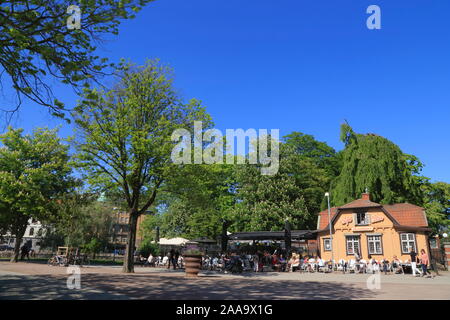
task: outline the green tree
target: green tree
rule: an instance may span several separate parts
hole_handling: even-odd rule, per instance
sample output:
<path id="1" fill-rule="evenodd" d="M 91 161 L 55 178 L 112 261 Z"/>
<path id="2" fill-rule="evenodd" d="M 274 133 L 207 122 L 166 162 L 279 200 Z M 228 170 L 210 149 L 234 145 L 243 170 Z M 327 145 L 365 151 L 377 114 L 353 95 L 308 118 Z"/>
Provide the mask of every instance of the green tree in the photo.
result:
<path id="1" fill-rule="evenodd" d="M 7 75 L 12 87 L 16 92 L 18 103 L 15 109 L 19 108 L 24 97 L 50 109 L 56 116 L 64 116 L 64 105 L 56 99 L 52 91 L 51 82 L 55 79 L 70 85 L 77 91 L 85 81 L 102 74 L 104 69 L 108 66 L 106 58 L 101 58 L 95 55 L 96 45 L 106 34 L 118 34 L 118 26 L 122 20 L 133 18 L 138 11 L 149 2 L 154 0 L 78 0 L 77 4 L 81 10 L 81 28 L 70 30 L 67 26 L 67 21 L 71 13 L 67 13 L 68 7 L 75 3 L 71 1 L 59 0 L 8 0 L 0 2 L 0 63 L 1 75 Z"/>
<path id="2" fill-rule="evenodd" d="M 373 134 L 355 134 L 348 124 L 344 124 L 341 128 L 341 139 L 345 144 L 345 148 L 342 152 L 342 169 L 339 175 L 333 182 L 331 188 L 331 200 L 334 205 L 342 205 L 358 198 L 368 188 L 372 201 L 386 204 L 406 201 L 414 204 L 421 205 L 424 198 L 420 189 L 421 179 L 419 174 L 423 166 L 416 157 L 403 153 L 399 147 L 384 137 Z"/>
<path id="3" fill-rule="evenodd" d="M 233 207 L 235 203 L 235 189 L 234 165 L 218 164 L 199 164 L 197 165 L 189 165 L 182 167 L 173 175 L 167 186 L 167 190 L 172 194 L 171 200 L 168 204 L 168 209 L 165 216 L 168 222 L 173 221 L 172 225 L 181 222 L 184 218 L 184 227 L 183 234 L 189 238 L 193 238 L 206 237 L 215 239 L 220 234 L 222 226 L 223 219 L 229 219 Z"/>
<path id="4" fill-rule="evenodd" d="M 332 177 L 339 175 L 342 164 L 341 163 L 341 159 L 338 153 L 334 149 L 324 142 L 319 141 L 314 138 L 314 136 L 295 131 L 283 137 L 283 140 L 286 146 L 292 147 L 291 153 L 296 155 L 303 160 L 308 160 L 314 163 L 318 168 L 325 169 L 328 175 Z"/>
<path id="5" fill-rule="evenodd" d="M 9 127 L 5 134 L 0 135 L 0 140 L 3 145 L 0 149 L 0 214 L 9 231 L 15 236 L 16 240 L 12 262 L 17 262 L 21 243 L 28 221 L 32 217 L 43 222 L 57 219 L 59 211 L 57 202 L 75 186 L 76 182 L 71 175 L 72 170 L 69 164 L 68 146 L 62 143 L 61 139 L 57 136 L 57 130 L 35 129 L 32 135 L 23 135 L 23 130 Z"/>
<path id="6" fill-rule="evenodd" d="M 329 191 L 331 181 L 339 175 L 342 167 L 342 160 L 341 153 L 338 153 L 331 147 L 324 142 L 317 141 L 312 135 L 304 134 L 300 132 L 294 132 L 284 137 L 284 145 L 282 145 L 282 155 L 286 160 L 289 165 L 290 174 L 294 176 L 297 184 L 300 187 L 308 209 L 312 214 L 317 213 L 326 207 L 327 203 L 325 202 L 324 193 Z M 311 227 L 314 227 L 314 222 L 310 221 Z"/>
<path id="7" fill-rule="evenodd" d="M 433 230 L 433 234 L 439 234 L 444 231 L 447 231 L 450 224 L 449 216 L 450 214 L 450 184 L 443 182 L 429 183 L 431 182 L 427 181 L 422 186 L 424 197 L 424 208 L 425 208 L 429 225 Z"/>
<path id="8" fill-rule="evenodd" d="M 156 61 L 148 61 L 144 66 L 139 67 L 129 64 L 121 63 L 118 73 L 120 77 L 112 89 L 107 91 L 87 88 L 74 114 L 77 130 L 77 145 L 79 166 L 86 173 L 90 183 L 103 189 L 113 189 L 121 195 L 130 217 L 126 254 L 123 268 L 123 272 L 134 272 L 133 257 L 135 247 L 137 218 L 153 205 L 157 194 L 164 182 L 176 166 L 171 162 L 171 154 L 174 144 L 170 138 L 174 130 L 180 128 L 192 130 L 194 119 L 210 123 L 210 118 L 197 100 L 192 100 L 186 105 L 173 88 L 171 70 Z"/>
<path id="9" fill-rule="evenodd" d="M 149 239 L 144 239 L 141 243 L 139 248 L 139 252 L 142 256 L 147 257 L 151 254 L 150 253 L 154 256 L 159 255 L 160 253 L 160 249 L 158 244 L 153 242 Z"/>
<path id="10" fill-rule="evenodd" d="M 183 237 L 191 239 L 201 237 L 216 238 L 220 233 L 223 219 L 228 219 L 234 205 L 235 196 L 234 192 L 233 165 L 219 164 L 198 164 L 194 165 L 180 165 L 167 181 L 157 199 L 158 214 L 151 216 L 147 216 L 141 226 L 141 232 L 150 236 L 154 240 L 155 229 L 158 225 L 161 237 Z"/>
<path id="11" fill-rule="evenodd" d="M 62 197 L 58 203 L 57 207 L 58 213 L 58 219 L 53 221 L 46 226 L 48 230 L 41 244 L 41 247 L 50 247 L 54 250 L 58 244 L 78 248 L 82 248 L 94 254 L 108 246 L 114 221 L 113 205 L 109 202 L 97 201 L 99 195 L 82 192 L 79 190 L 74 190 L 73 192 Z M 96 251 L 91 251 L 95 248 L 99 249 Z"/>
<path id="12" fill-rule="evenodd" d="M 279 230 L 284 229 L 285 219 L 289 220 L 294 229 L 315 228 L 315 214 L 320 211 L 323 195 L 328 189 L 331 181 L 340 169 L 340 160 L 335 151 L 325 143 L 315 140 L 313 136 L 298 132 L 294 132 L 282 138 L 284 142 L 280 146 L 280 155 L 279 170 L 277 174 L 272 176 L 264 176 L 259 173 L 255 165 L 244 165 L 237 168 L 237 202 L 232 229 L 236 231 Z"/>
<path id="13" fill-rule="evenodd" d="M 104 242 L 103 244 L 102 241 L 97 238 L 92 238 L 89 242 L 83 245 L 83 249 L 84 249 L 86 253 L 88 253 L 92 254 L 93 259 L 95 259 L 95 255 L 99 253 L 104 246 Z"/>
<path id="14" fill-rule="evenodd" d="M 237 231 L 241 231 L 282 230 L 286 219 L 288 219 L 294 229 L 301 229 L 307 227 L 308 223 L 311 219 L 311 214 L 308 210 L 302 191 L 301 187 L 296 184 L 296 179 L 293 175 L 288 161 L 282 157 L 280 160 L 280 165 L 278 173 L 272 176 L 267 176 L 261 175 L 256 165 L 242 165 L 237 168 L 237 179 L 238 183 L 237 194 L 238 201 L 237 202 L 233 221 L 232 230 Z"/>

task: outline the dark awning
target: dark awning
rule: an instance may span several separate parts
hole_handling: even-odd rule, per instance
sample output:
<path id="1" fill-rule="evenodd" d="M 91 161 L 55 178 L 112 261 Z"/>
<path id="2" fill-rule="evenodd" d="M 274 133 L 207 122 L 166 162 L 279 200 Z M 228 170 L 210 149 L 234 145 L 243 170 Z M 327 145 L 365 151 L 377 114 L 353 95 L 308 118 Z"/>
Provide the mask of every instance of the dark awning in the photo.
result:
<path id="1" fill-rule="evenodd" d="M 239 232 L 228 235 L 229 240 L 285 240 L 285 231 L 256 231 L 254 232 Z M 291 239 L 298 240 L 315 239 L 317 230 L 291 230 Z"/>
<path id="2" fill-rule="evenodd" d="M 209 244 L 207 243 L 212 244 L 216 244 L 217 242 L 216 240 L 208 239 L 193 239 L 195 240 L 191 240 L 195 242 Z"/>

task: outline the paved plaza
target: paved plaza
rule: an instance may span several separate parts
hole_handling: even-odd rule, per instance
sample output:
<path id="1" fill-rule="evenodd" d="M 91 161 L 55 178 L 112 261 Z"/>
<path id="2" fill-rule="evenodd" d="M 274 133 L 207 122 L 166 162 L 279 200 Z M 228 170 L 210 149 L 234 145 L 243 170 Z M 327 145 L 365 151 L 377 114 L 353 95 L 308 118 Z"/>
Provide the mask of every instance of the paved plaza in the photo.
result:
<path id="1" fill-rule="evenodd" d="M 205 272 L 195 279 L 186 278 L 183 271 L 176 271 L 164 269 L 136 267 L 135 274 L 122 274 L 120 266 L 91 266 L 81 268 L 81 289 L 67 289 L 67 268 L 48 266 L 44 264 L 22 262 L 18 263 L 0 262 L 0 299 L 152 299 L 251 299 L 260 300 L 283 299 L 326 299 L 340 300 L 381 299 L 450 299 L 450 275 L 447 271 L 434 278 L 414 278 L 410 275 L 380 275 L 380 289 L 368 289 L 366 281 L 370 275 L 357 274 L 287 273 L 246 273 L 239 275 L 234 275 L 211 272 Z"/>

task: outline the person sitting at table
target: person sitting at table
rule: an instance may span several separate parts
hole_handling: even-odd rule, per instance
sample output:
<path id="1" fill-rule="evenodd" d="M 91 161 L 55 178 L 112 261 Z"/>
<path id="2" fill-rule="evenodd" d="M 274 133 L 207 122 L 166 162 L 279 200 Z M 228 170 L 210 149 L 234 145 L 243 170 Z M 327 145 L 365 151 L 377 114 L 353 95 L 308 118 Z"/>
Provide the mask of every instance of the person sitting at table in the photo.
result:
<path id="1" fill-rule="evenodd" d="M 341 268 L 344 274 L 346 271 L 346 267 L 347 265 L 345 260 L 344 259 L 340 259 L 338 262 L 338 271 L 340 267 Z"/>
<path id="2" fill-rule="evenodd" d="M 279 271 L 280 266 L 278 256 L 275 254 L 274 253 L 271 257 L 271 262 L 272 270 Z"/>
<path id="3" fill-rule="evenodd" d="M 287 261 L 285 257 L 284 258 L 283 254 L 280 254 L 278 261 L 280 265 L 280 270 L 281 272 L 285 272 L 286 271 Z"/>
<path id="4" fill-rule="evenodd" d="M 358 250 L 355 250 L 354 254 L 354 258 L 355 264 L 354 264 L 356 267 L 355 273 L 358 272 L 359 272 L 360 265 L 359 261 L 360 263 L 361 256 Z"/>
<path id="5" fill-rule="evenodd" d="M 360 262 L 360 273 L 366 273 L 367 267 L 367 261 L 365 259 L 361 259 Z"/>
<path id="6" fill-rule="evenodd" d="M 312 258 L 308 259 L 307 264 L 308 262 L 308 270 L 309 272 L 313 272 L 315 271 L 316 259 L 315 261 L 314 257 L 310 257 Z"/>
<path id="7" fill-rule="evenodd" d="M 389 261 L 387 259 L 383 258 L 382 262 L 381 262 L 383 270 L 383 271 L 385 274 L 386 276 L 387 274 L 387 273 L 389 270 Z"/>
<path id="8" fill-rule="evenodd" d="M 291 258 L 289 264 L 288 268 L 290 272 L 293 272 L 297 271 L 300 267 L 300 257 L 297 253 L 293 253 Z"/>
<path id="9" fill-rule="evenodd" d="M 319 271 L 325 267 L 325 263 L 323 259 L 319 256 L 317 260 L 317 271 Z"/>
<path id="10" fill-rule="evenodd" d="M 144 266 L 150 265 L 148 266 L 151 266 L 149 267 L 154 266 L 153 255 L 150 253 L 147 260 L 144 264 Z"/>
<path id="11" fill-rule="evenodd" d="M 395 274 L 404 273 L 403 268 L 399 259 L 398 259 L 396 255 L 394 255 L 392 263 L 392 270 L 394 273 Z"/>

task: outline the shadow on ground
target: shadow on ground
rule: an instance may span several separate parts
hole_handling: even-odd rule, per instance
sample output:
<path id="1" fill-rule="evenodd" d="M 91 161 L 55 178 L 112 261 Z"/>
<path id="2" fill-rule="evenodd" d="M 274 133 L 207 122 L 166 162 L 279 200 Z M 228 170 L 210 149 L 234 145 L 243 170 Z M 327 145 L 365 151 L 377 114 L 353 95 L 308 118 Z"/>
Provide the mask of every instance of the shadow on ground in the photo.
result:
<path id="1" fill-rule="evenodd" d="M 366 299 L 373 298 L 375 293 L 364 288 L 359 288 L 354 284 L 348 284 L 324 282 L 288 281 L 264 281 L 246 278 L 220 278 L 201 277 L 194 279 L 189 279 L 182 276 L 171 277 L 145 274 L 134 274 L 130 275 L 116 274 L 83 274 L 81 280 L 81 289 L 68 289 L 66 285 L 67 277 L 61 276 L 1 276 L 0 281 L 0 299 L 151 299 L 173 299 L 177 300 L 192 299 L 248 299 L 252 300 L 293 299 L 324 299 L 329 300 Z"/>

